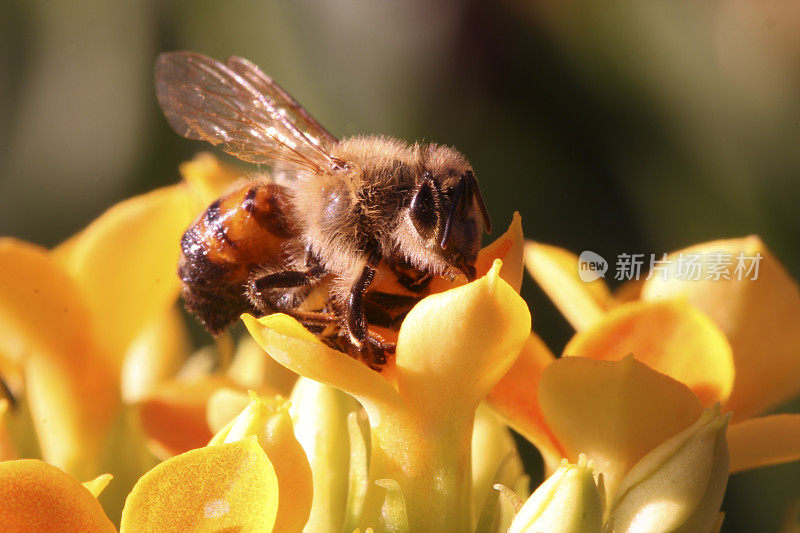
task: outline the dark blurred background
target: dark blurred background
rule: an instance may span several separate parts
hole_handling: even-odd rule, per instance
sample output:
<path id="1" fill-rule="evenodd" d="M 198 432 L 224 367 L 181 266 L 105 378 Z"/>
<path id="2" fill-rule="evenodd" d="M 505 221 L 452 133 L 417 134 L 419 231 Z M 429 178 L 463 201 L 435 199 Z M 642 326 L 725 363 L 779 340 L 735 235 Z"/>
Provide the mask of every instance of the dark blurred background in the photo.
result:
<path id="1" fill-rule="evenodd" d="M 335 135 L 382 133 L 410 140 L 424 139 L 457 146 L 472 160 L 496 227 L 503 229 L 516 209 L 521 212 L 527 237 L 580 251 L 588 248 L 610 259 L 623 252 L 661 253 L 706 240 L 758 233 L 797 279 L 800 275 L 800 216 L 800 2 L 793 0 L 662 1 L 658 0 L 460 2 L 328 0 L 194 2 L 85 0 L 69 2 L 3 0 L 0 21 L 0 232 L 49 246 L 60 242 L 120 199 L 178 180 L 177 164 L 208 146 L 178 138 L 167 126 L 154 97 L 152 70 L 158 52 L 185 48 L 220 58 L 235 54 L 249 58 L 274 77 Z M 734 476 L 726 498 L 724 531 L 776 531 L 792 503 L 800 499 L 800 467 L 797 463 Z M 541 292 L 527 279 L 523 292 L 534 313 L 534 326 L 557 353 L 572 332 Z M 532 472 L 538 469 L 536 453 L 529 453 Z"/>

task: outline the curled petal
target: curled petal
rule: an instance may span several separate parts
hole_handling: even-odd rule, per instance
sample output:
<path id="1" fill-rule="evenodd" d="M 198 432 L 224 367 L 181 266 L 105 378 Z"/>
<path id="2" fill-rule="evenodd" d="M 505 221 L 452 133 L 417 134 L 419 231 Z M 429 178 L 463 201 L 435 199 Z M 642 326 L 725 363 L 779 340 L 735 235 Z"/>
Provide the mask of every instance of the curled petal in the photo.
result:
<path id="1" fill-rule="evenodd" d="M 731 425 L 728 431 L 728 441 L 730 449 L 731 462 L 730 467 L 732 473 L 758 467 L 783 463 L 800 459 L 800 414 L 780 414 L 770 416 L 755 418 Z"/>
<path id="2" fill-rule="evenodd" d="M 156 531 L 271 531 L 276 519 L 278 506 L 278 483 L 274 468 L 254 436 L 241 441 L 193 450 L 164 461 L 144 475 L 136 484 L 126 500 L 121 523 L 121 532 Z"/>
<path id="3" fill-rule="evenodd" d="M 646 282 L 642 293 L 643 299 L 684 298 L 711 317 L 727 336 L 733 350 L 736 373 L 733 390 L 724 408 L 733 411 L 735 421 L 752 416 L 793 397 L 800 392 L 800 359 L 797 355 L 797 348 L 800 344 L 800 289 L 783 266 L 758 237 L 751 236 L 746 238 L 717 241 L 701 244 L 672 254 L 672 260 L 679 254 L 699 254 L 703 262 L 699 280 L 682 280 L 671 274 L 666 280 L 656 276 Z M 741 282 L 735 272 L 739 253 L 743 258 L 760 256 L 757 280 L 743 272 Z M 711 265 L 719 255 L 726 254 L 731 264 L 730 279 L 713 279 Z M 746 269 L 753 264 L 745 261 Z"/>
<path id="4" fill-rule="evenodd" d="M 55 528 L 61 531 L 87 531 L 114 532 L 115 528 L 92 493 L 80 484 L 77 480 L 55 467 L 38 460 L 26 459 L 0 462 L 0 521 L 5 531 L 49 531 Z"/>
<path id="5" fill-rule="evenodd" d="M 695 394 L 704 406 L 710 406 L 719 401 L 724 401 L 730 395 L 734 380 L 734 369 L 732 352 L 726 337 L 710 318 L 684 301 L 661 301 L 657 302 L 632 302 L 613 309 L 589 328 L 577 333 L 564 349 L 564 355 L 577 356 L 600 360 L 615 360 L 632 353 L 637 359 L 652 368 L 686 384 Z"/>
<path id="6" fill-rule="evenodd" d="M 178 244 L 181 236 L 192 219 L 192 211 L 185 187 L 173 186 L 160 189 L 122 202 L 112 207 L 69 242 L 69 253 L 56 254 L 80 286 L 91 312 L 98 322 L 96 334 L 118 368 L 129 345 L 145 326 L 162 315 L 176 299 L 179 289 L 179 281 L 175 272 L 180 250 Z"/>
<path id="7" fill-rule="evenodd" d="M 603 279 L 599 278 L 590 282 L 583 282 L 578 275 L 578 257 L 564 249 L 532 241 L 528 241 L 525 247 L 525 263 L 529 272 L 574 328 L 579 331 L 588 327 L 601 317 L 614 303 L 608 288 Z"/>
<path id="8" fill-rule="evenodd" d="M 436 412 L 445 417 L 454 412 L 469 412 L 470 418 L 479 403 L 516 360 L 530 332 L 530 314 L 526 304 L 511 286 L 498 276 L 502 263 L 498 260 L 486 276 L 464 286 L 425 298 L 410 311 L 402 324 L 398 340 L 396 359 L 396 377 L 398 390 L 408 403 L 429 413 Z"/>
<path id="9" fill-rule="evenodd" d="M 488 403 L 500 414 L 509 425 L 536 446 L 542 454 L 548 471 L 553 471 L 559 463 L 563 453 L 543 417 L 539 403 L 538 391 L 540 379 L 544 369 L 556 359 L 541 339 L 532 333 L 526 342 L 518 358 L 514 364 L 487 396 Z"/>
<path id="10" fill-rule="evenodd" d="M 93 496 L 97 498 L 109 484 L 114 477 L 110 474 L 106 473 L 99 476 L 93 480 L 82 483 L 85 488 L 90 491 Z"/>
<path id="11" fill-rule="evenodd" d="M 702 408 L 694 394 L 683 384 L 653 370 L 629 356 L 617 361 L 598 361 L 577 357 L 562 358 L 549 365 L 544 371 L 539 388 L 539 399 L 544 418 L 569 459 L 583 452 L 593 461 L 598 471 L 604 474 L 606 488 L 610 499 L 625 473 L 651 450 L 668 438 L 691 426 L 700 416 Z"/>
<path id="12" fill-rule="evenodd" d="M 257 319 L 245 313 L 242 319 L 254 339 L 270 356 L 284 366 L 305 377 L 340 389 L 360 399 L 367 409 L 372 402 L 396 402 L 398 398 L 395 390 L 379 373 L 372 370 L 354 358 L 326 346 L 294 319 L 284 314 L 275 314 Z"/>

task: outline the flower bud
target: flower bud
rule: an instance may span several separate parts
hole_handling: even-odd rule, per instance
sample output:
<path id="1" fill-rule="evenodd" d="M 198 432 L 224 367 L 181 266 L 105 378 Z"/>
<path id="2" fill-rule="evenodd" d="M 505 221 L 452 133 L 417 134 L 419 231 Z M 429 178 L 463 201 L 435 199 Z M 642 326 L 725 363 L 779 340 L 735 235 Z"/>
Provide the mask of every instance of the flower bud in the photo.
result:
<path id="1" fill-rule="evenodd" d="M 577 464 L 570 464 L 563 458 L 560 468 L 538 488 L 524 504 L 509 528 L 509 533 L 520 533 L 545 531 L 549 533 L 583 533 L 600 532 L 602 528 L 603 510 L 602 497 L 593 477 L 593 466 L 582 453 Z"/>
<path id="2" fill-rule="evenodd" d="M 251 392 L 251 401 L 238 416 L 213 437 L 209 445 L 220 445 L 244 440 L 251 436 L 255 436 L 275 468 L 280 494 L 289 496 L 279 499 L 274 532 L 293 532 L 301 530 L 308 518 L 312 501 L 312 484 L 311 471 L 305 453 L 296 439 L 289 412 L 289 404 L 279 396 L 272 398 L 260 398 Z"/>
<path id="3" fill-rule="evenodd" d="M 728 449 L 725 434 L 730 415 L 721 416 L 719 404 L 712 408 L 705 410 L 695 424 L 666 441 L 646 455 L 632 468 L 621 482 L 615 504 L 611 508 L 609 526 L 615 531 L 710 531 L 717 520 L 729 473 Z"/>

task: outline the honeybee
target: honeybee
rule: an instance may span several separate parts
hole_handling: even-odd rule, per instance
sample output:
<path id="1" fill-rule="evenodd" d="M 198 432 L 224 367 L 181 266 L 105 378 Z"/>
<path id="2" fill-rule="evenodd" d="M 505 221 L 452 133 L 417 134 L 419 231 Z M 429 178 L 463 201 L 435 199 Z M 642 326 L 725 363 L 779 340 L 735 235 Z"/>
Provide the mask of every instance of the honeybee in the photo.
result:
<path id="1" fill-rule="evenodd" d="M 423 294 L 432 276 L 475 278 L 475 264 L 483 231 L 491 232 L 490 220 L 471 164 L 454 147 L 417 143 L 411 145 L 386 136 L 359 136 L 338 140 L 305 111 L 297 101 L 252 63 L 239 57 L 229 57 L 224 63 L 197 53 L 178 51 L 159 55 L 155 71 L 157 98 L 172 129 L 186 138 L 206 141 L 246 162 L 271 165 L 284 179 L 262 177 L 243 184 L 212 203 L 190 226 L 181 239 L 182 256 L 178 268 L 186 306 L 213 335 L 220 332 L 243 312 L 263 314 L 280 311 L 290 314 L 318 333 L 326 330 L 346 352 L 362 357 L 370 366 L 380 366 L 394 347 L 369 330 L 370 323 L 392 327 Z M 393 278 L 406 290 L 382 292 L 373 289 L 385 277 Z M 320 310 L 308 311 L 303 307 L 310 295 L 321 291 L 325 298 Z"/>

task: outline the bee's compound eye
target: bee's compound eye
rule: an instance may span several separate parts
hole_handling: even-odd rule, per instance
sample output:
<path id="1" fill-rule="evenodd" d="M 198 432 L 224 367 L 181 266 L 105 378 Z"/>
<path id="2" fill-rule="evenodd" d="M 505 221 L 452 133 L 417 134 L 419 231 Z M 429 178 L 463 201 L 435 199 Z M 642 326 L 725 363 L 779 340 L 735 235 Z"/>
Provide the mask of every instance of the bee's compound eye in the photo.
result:
<path id="1" fill-rule="evenodd" d="M 415 193 L 409 206 L 409 215 L 414 226 L 420 236 L 427 240 L 433 237 L 438 226 L 438 220 L 439 216 L 436 192 L 431 185 L 430 181 L 426 180 L 420 186 Z"/>

